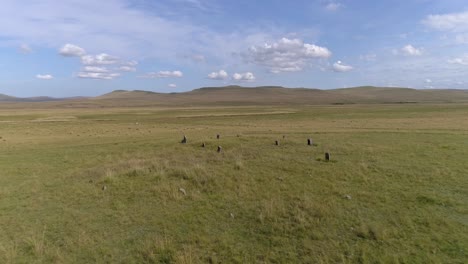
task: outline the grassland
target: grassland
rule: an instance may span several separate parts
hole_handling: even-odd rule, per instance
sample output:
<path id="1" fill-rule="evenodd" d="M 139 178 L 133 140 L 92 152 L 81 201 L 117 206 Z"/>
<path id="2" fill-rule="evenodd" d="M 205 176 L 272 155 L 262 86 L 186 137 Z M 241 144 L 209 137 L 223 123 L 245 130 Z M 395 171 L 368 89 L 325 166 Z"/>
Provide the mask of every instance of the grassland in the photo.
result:
<path id="1" fill-rule="evenodd" d="M 19 109 L 54 108 L 112 108 L 116 106 L 125 107 L 175 107 L 193 107 L 214 106 L 223 107 L 227 105 L 246 106 L 254 105 L 258 106 L 313 105 L 373 104 L 420 103 L 468 103 L 468 90 L 446 89 L 421 89 L 378 87 L 367 86 L 339 89 L 324 90 L 305 88 L 287 88 L 275 86 L 247 87 L 231 86 L 224 87 L 206 87 L 179 93 L 160 93 L 149 91 L 136 90 L 130 91 L 118 90 L 99 96 L 93 97 L 53 98 L 44 96 L 27 98 L 18 98 L 0 94 L 1 108 Z"/>
<path id="2" fill-rule="evenodd" d="M 166 108 L 168 107 L 0 110 L 0 263 L 467 263 L 468 254 L 468 104 L 388 104 L 379 105 L 291 106 Z M 325 150 L 331 152 L 332 162 L 322 161 Z M 306 138 L 313 138 L 315 146 L 306 146 Z M 184 133 L 188 138 L 188 144 L 179 144 Z M 223 153 L 215 152 L 218 145 L 223 147 Z M 274 146 L 274 140 L 280 140 L 281 146 Z"/>

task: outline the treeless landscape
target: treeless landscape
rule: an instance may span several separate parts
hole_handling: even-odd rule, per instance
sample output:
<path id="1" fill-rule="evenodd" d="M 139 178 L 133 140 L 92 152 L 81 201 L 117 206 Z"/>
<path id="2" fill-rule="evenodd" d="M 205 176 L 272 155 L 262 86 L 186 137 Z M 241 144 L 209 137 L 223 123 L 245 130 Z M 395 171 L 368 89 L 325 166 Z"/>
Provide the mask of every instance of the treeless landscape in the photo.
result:
<path id="1" fill-rule="evenodd" d="M 468 177 L 468 152 L 468 92 L 460 90 L 447 91 L 365 87 L 325 91 L 300 89 L 231 87 L 227 88 L 205 88 L 179 94 L 162 94 L 140 91 L 116 91 L 99 97 L 37 102 L 0 102 L 0 262 L 5 263 L 464 263 L 468 256 Z M 330 153 L 330 160 L 325 160 L 325 153 Z M 187 143 L 180 143 L 185 134 Z"/>

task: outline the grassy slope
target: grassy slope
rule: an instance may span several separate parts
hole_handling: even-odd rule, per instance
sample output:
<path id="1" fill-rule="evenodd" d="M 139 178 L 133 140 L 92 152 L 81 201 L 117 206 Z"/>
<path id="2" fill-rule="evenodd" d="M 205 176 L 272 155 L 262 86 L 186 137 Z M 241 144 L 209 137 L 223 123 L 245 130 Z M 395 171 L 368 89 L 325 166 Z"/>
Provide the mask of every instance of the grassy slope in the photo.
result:
<path id="1" fill-rule="evenodd" d="M 468 101 L 468 91 L 462 90 L 420 90 L 403 88 L 358 87 L 354 88 L 327 90 L 295 88 L 271 87 L 265 87 L 247 88 L 235 86 L 227 87 L 213 87 L 197 89 L 189 92 L 181 93 L 164 94 L 141 91 L 117 91 L 93 99 L 96 101 L 111 103 L 118 101 L 121 103 L 128 104 L 132 102 L 140 104 L 153 102 L 154 104 L 167 105 L 223 105 L 227 104 L 236 105 L 255 105 L 288 104 L 338 104 L 361 103 L 389 103 L 422 102 L 453 102 Z"/>
<path id="2" fill-rule="evenodd" d="M 468 91 L 464 90 L 447 89 L 443 90 L 431 89 L 422 90 L 403 88 L 367 87 L 361 87 L 331 90 L 332 94 L 337 94 L 343 96 L 349 96 L 352 101 L 364 103 L 364 102 L 377 103 L 402 102 L 456 102 L 468 100 Z"/>
<path id="3" fill-rule="evenodd" d="M 7 102 L 5 103 L 11 102 L 9 103 L 14 103 L 29 102 L 27 103 L 34 102 L 42 102 L 57 101 L 66 100 L 68 99 L 52 98 L 54 97 L 40 96 L 36 97 L 22 98 L 10 96 L 2 94 L 0 94 L 0 102 L 3 103 Z"/>
<path id="4" fill-rule="evenodd" d="M 9 101 L 15 99 L 15 97 L 9 96 L 4 94 L 0 94 L 0 101 Z"/>
<path id="5" fill-rule="evenodd" d="M 261 262 L 290 263 L 306 262 L 321 263 L 464 263 L 468 257 L 468 181 L 466 177 L 468 149 L 468 106 L 453 105 L 392 105 L 293 107 L 177 108 L 92 109 L 1 111 L 0 116 L 0 263 L 71 263 L 109 262 L 114 263 L 196 263 L 200 262 L 245 263 Z M 324 151 L 332 152 L 332 162 L 321 161 Z M 308 147 L 304 142 L 311 136 L 318 146 Z M 183 133 L 190 139 L 187 145 L 178 144 Z M 223 145 L 224 153 L 215 152 L 216 145 Z M 275 139 L 280 139 L 281 147 L 274 146 Z M 199 148 L 202 141 L 207 143 L 207 149 Z M 178 188 L 185 188 L 187 195 L 181 193 Z M 214 139 L 217 133 L 221 134 L 221 140 Z"/>
<path id="6" fill-rule="evenodd" d="M 326 91 L 315 89 L 293 89 L 278 87 L 267 87 L 247 88 L 232 86 L 230 87 L 221 87 L 201 88 L 189 92 L 165 94 L 142 91 L 119 91 L 94 98 L 93 101 L 97 101 L 105 104 L 112 104 L 117 101 L 124 104 L 129 104 L 133 103 L 140 104 L 175 105 L 180 105 L 184 106 L 191 105 L 248 105 L 257 104 L 266 105 L 275 103 L 280 104 L 315 104 L 320 103 L 324 104 L 336 102 L 336 101 L 343 102 L 347 99 L 340 95 L 334 95 Z"/>
<path id="7" fill-rule="evenodd" d="M 247 88 L 236 86 L 214 87 L 202 88 L 187 92 L 179 93 L 158 93 L 146 91 L 129 91 L 119 90 L 100 96 L 92 98 L 74 98 L 53 102 L 20 103 L 2 102 L 0 108 L 85 108 L 108 107 L 179 106 L 181 107 L 192 106 L 223 106 L 227 105 L 234 106 L 259 105 L 308 105 L 380 103 L 429 103 L 468 102 L 468 90 L 421 90 L 402 88 L 359 87 L 353 88 L 328 90 L 298 88 L 266 87 Z M 30 97 L 30 101 L 35 99 Z"/>

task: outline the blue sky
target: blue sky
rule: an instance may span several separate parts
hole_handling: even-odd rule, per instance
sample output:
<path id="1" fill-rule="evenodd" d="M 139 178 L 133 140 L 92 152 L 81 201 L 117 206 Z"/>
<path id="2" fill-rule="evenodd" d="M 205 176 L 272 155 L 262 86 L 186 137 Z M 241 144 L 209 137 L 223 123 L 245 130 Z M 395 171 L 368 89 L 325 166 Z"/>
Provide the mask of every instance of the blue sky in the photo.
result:
<path id="1" fill-rule="evenodd" d="M 329 89 L 365 85 L 423 88 L 468 88 L 468 3 L 464 0 L 437 1 L 421 0 L 392 1 L 340 0 L 255 1 L 245 0 L 232 1 L 210 0 L 62 0 L 3 0 L 0 4 L 0 93 L 18 96 L 50 95 L 58 97 L 84 95 L 92 96 L 118 89 L 136 89 L 160 92 L 181 92 L 205 86 L 239 85 L 246 86 L 274 85 Z"/>

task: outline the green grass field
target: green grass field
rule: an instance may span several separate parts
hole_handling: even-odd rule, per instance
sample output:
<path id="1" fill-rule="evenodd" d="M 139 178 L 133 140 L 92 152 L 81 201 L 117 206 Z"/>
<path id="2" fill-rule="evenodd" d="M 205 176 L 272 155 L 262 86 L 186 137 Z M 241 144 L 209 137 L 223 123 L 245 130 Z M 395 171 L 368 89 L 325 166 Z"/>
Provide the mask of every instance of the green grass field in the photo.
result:
<path id="1" fill-rule="evenodd" d="M 468 104 L 402 104 L 391 105 L 160 108 L 56 109 L 0 110 L 0 263 L 468 263 Z M 326 150 L 331 153 L 331 162 L 323 161 Z M 188 137 L 188 144 L 179 144 L 184 134 Z M 316 146 L 307 146 L 307 138 L 312 138 Z M 215 152 L 218 145 L 223 147 L 223 153 Z M 273 145 L 275 140 L 280 140 L 280 146 Z"/>

